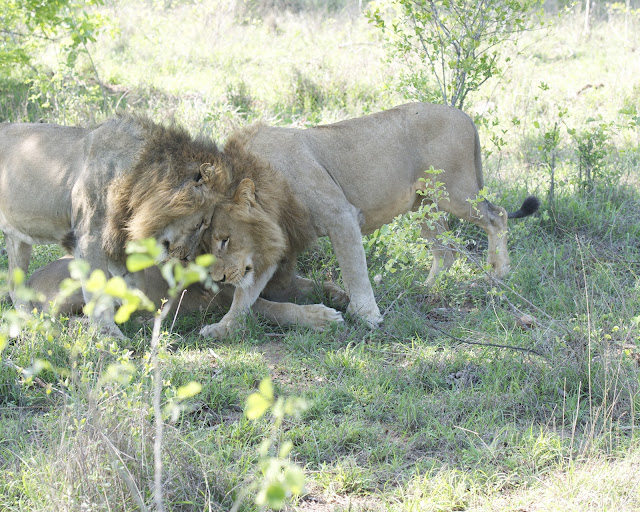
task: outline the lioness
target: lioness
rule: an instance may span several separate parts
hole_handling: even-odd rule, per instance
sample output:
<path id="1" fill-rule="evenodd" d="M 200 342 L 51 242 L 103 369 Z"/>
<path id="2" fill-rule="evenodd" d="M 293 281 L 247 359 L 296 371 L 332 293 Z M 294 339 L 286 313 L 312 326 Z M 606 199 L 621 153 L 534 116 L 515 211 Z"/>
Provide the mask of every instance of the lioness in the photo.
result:
<path id="1" fill-rule="evenodd" d="M 230 136 L 224 152 L 247 152 L 265 160 L 275 171 L 264 178 L 264 166 L 245 167 L 243 172 L 234 176 L 228 199 L 218 204 L 209 230 L 203 240 L 210 240 L 209 250 L 217 259 L 211 273 L 215 280 L 237 285 L 231 308 L 219 323 L 201 329 L 202 336 L 224 337 L 237 317 L 245 312 L 261 293 L 268 299 L 284 300 L 308 294 L 314 284 L 295 275 L 296 254 L 315 237 L 328 235 L 335 251 L 349 299 L 348 312 L 359 317 L 371 327 L 377 326 L 382 320 L 369 280 L 362 238 L 400 214 L 419 207 L 426 198 L 418 193 L 425 190 L 425 171 L 431 167 L 444 170 L 437 177 L 449 194 L 436 204 L 440 209 L 480 226 L 487 232 L 489 244 L 488 259 L 493 275 L 501 278 L 510 270 L 507 249 L 507 219 L 528 216 L 538 210 L 539 200 L 529 196 L 518 211 L 510 213 L 486 200 L 477 201 L 483 182 L 480 142 L 475 125 L 465 113 L 451 107 L 421 103 L 409 103 L 377 114 L 304 130 L 256 125 Z M 433 264 L 428 279 L 431 283 L 436 274 L 454 261 L 452 251 L 435 247 Z M 449 228 L 443 221 L 435 231 L 422 225 L 422 236 L 431 238 Z M 328 293 L 340 297 L 334 286 Z"/>
<path id="2" fill-rule="evenodd" d="M 202 232 L 210 222 L 217 189 L 227 187 L 228 170 L 216 145 L 210 141 L 191 138 L 186 131 L 174 125 L 167 127 L 138 116 L 126 115 L 113 118 L 94 128 L 68 127 L 44 124 L 0 124 L 0 229 L 4 232 L 9 261 L 9 277 L 17 267 L 26 273 L 33 244 L 59 243 L 77 257 L 87 260 L 92 268 L 125 276 L 124 249 L 127 241 L 154 236 L 162 245 L 165 258 L 174 257 L 188 259 L 194 256 Z M 106 332 L 119 337 L 123 336 L 113 320 L 113 311 L 97 313 L 95 318 Z M 15 305 L 20 305 L 10 283 L 11 298 Z"/>

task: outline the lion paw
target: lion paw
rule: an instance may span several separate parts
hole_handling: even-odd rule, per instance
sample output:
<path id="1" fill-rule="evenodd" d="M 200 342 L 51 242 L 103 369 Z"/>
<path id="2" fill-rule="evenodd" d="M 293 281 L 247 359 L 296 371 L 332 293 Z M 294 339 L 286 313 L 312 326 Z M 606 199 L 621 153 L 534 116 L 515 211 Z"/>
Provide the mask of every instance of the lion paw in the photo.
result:
<path id="1" fill-rule="evenodd" d="M 349 296 L 343 289 L 332 283 L 326 282 L 325 281 L 324 286 L 325 292 L 328 293 L 330 300 L 332 304 L 341 307 L 346 307 L 349 303 Z"/>
<path id="2" fill-rule="evenodd" d="M 213 338 L 221 340 L 227 337 L 229 333 L 229 328 L 227 324 L 222 322 L 217 323 L 213 324 L 203 327 L 200 331 L 200 336 L 207 338 Z"/>
<path id="3" fill-rule="evenodd" d="M 310 326 L 316 330 L 324 330 L 333 323 L 343 323 L 344 321 L 342 314 L 334 309 L 320 304 L 304 306 L 309 315 L 307 319 Z"/>
<path id="4" fill-rule="evenodd" d="M 359 307 L 352 302 L 351 302 L 347 308 L 347 312 L 364 322 L 369 329 L 375 329 L 381 324 L 383 319 L 377 306 L 375 303 L 371 306 L 366 308 L 364 307 Z"/>

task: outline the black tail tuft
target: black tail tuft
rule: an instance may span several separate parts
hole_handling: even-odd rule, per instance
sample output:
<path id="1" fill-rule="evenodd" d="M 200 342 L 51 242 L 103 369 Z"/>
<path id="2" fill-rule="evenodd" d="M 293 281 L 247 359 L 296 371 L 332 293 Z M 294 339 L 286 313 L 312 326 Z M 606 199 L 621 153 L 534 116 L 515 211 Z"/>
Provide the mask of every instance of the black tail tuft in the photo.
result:
<path id="1" fill-rule="evenodd" d="M 540 204 L 540 200 L 533 196 L 528 196 L 524 201 L 522 205 L 518 211 L 508 213 L 508 218 L 520 218 L 528 216 L 538 211 Z"/>
<path id="2" fill-rule="evenodd" d="M 71 230 L 64 236 L 60 244 L 67 253 L 72 254 L 77 244 L 77 240 L 76 236 L 75 231 Z"/>

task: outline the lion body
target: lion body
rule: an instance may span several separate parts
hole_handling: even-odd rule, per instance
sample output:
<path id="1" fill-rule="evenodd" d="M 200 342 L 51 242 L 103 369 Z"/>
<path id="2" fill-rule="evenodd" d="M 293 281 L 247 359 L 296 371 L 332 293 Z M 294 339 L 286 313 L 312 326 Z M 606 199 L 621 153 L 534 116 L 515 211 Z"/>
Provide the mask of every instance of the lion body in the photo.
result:
<path id="1" fill-rule="evenodd" d="M 481 151 L 477 130 L 469 117 L 457 109 L 440 105 L 410 103 L 372 115 L 308 129 L 271 127 L 259 124 L 231 136 L 224 150 L 243 151 L 263 160 L 281 176 L 280 192 L 270 196 L 257 183 L 253 195 L 257 204 L 295 201 L 300 204 L 309 220 L 307 239 L 328 235 L 340 266 L 349 301 L 348 312 L 360 317 L 371 327 L 379 325 L 381 317 L 368 276 L 362 237 L 389 222 L 396 216 L 418 208 L 424 201 L 426 171 L 431 167 L 444 171 L 436 177 L 444 186 L 447 196 L 437 200 L 437 208 L 480 226 L 487 232 L 489 240 L 489 263 L 495 276 L 500 277 L 509 271 L 507 251 L 507 218 L 529 215 L 537 209 L 537 199 L 528 199 L 520 210 L 512 214 L 478 197 L 483 185 Z M 281 258 L 280 263 L 263 274 L 256 273 L 250 284 L 237 289 L 238 307 L 232 307 L 223 325 L 208 326 L 202 330 L 203 335 L 222 336 L 233 321 L 233 317 L 246 309 L 259 293 L 275 300 L 286 300 L 307 294 L 309 284 L 295 275 L 295 253 L 289 251 Z M 432 282 L 436 275 L 453 261 L 453 252 L 446 248 L 434 248 L 434 261 L 427 282 Z M 221 225 L 213 214 L 213 253 L 221 240 L 215 229 L 230 230 L 227 246 L 232 247 L 234 232 L 243 221 L 235 213 L 235 228 L 230 227 L 232 221 L 228 219 Z M 448 229 L 445 221 L 440 221 L 434 230 L 423 224 L 423 237 L 432 237 Z M 243 175 L 235 179 L 239 191 L 242 187 Z M 224 252 L 217 250 L 220 263 L 226 258 Z M 255 172 L 246 170 L 248 179 L 253 180 Z M 235 203 L 242 203 L 236 191 Z"/>
<path id="2" fill-rule="evenodd" d="M 92 268 L 118 275 L 126 274 L 124 248 L 126 241 L 154 236 L 162 243 L 167 257 L 176 256 L 184 259 L 194 256 L 201 234 L 210 220 L 215 199 L 213 183 L 200 174 L 201 166 L 221 159 L 215 144 L 202 140 L 192 140 L 185 131 L 175 126 L 165 127 L 138 116 L 118 116 L 92 128 L 20 123 L 0 125 L 0 229 L 4 232 L 9 260 L 9 276 L 18 267 L 26 273 L 33 244 L 59 243 L 77 257 L 87 260 Z M 112 312 L 99 319 L 106 331 L 117 336 L 123 336 L 113 322 Z"/>
<path id="3" fill-rule="evenodd" d="M 34 271 L 27 282 L 27 286 L 38 293 L 40 300 L 33 300 L 29 307 L 44 311 L 68 315 L 80 314 L 85 304 L 85 300 L 80 290 L 63 298 L 59 295 L 60 287 L 64 280 L 70 278 L 69 264 L 73 258 L 65 257 L 54 261 Z M 328 322 L 341 320 L 338 313 L 322 305 L 302 305 L 274 302 L 259 297 L 253 306 L 253 311 L 263 316 L 268 320 L 281 326 L 287 326 L 299 324 L 306 325 L 312 328 L 322 329 Z M 199 283 L 188 287 L 180 297 L 173 302 L 170 314 L 187 315 L 217 313 L 227 312 L 233 301 L 234 289 L 232 285 L 219 285 L 216 291 L 210 289 Z M 151 267 L 143 270 L 142 290 L 157 308 L 161 307 L 169 297 L 167 284 L 158 267 Z"/>

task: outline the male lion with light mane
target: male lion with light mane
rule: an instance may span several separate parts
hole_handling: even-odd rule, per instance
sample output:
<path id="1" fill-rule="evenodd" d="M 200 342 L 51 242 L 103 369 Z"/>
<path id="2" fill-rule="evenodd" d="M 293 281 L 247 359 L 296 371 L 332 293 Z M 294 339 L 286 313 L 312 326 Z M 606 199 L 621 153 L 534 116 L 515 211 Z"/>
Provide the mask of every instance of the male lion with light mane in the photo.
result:
<path id="1" fill-rule="evenodd" d="M 33 244 L 59 243 L 76 257 L 87 260 L 92 268 L 123 276 L 127 275 L 124 250 L 127 242 L 153 236 L 162 244 L 165 259 L 176 257 L 184 260 L 194 258 L 202 232 L 209 225 L 218 190 L 229 186 L 229 171 L 215 143 L 204 139 L 192 139 L 185 130 L 175 125 L 163 126 L 143 117 L 125 115 L 115 117 L 93 128 L 21 123 L 0 124 L 0 229 L 4 232 L 9 261 L 9 277 L 17 267 L 26 273 Z M 94 318 L 109 335 L 124 336 L 114 322 L 112 310 L 96 314 Z M 10 282 L 10 297 L 17 307 L 20 303 Z M 87 291 L 83 289 L 84 299 L 88 300 Z"/>
<path id="2" fill-rule="evenodd" d="M 313 289 L 313 282 L 295 275 L 296 255 L 316 237 L 329 235 L 338 261 L 349 302 L 347 311 L 375 328 L 382 320 L 369 280 L 362 238 L 399 215 L 418 208 L 425 200 L 425 171 L 431 167 L 444 170 L 436 179 L 444 184 L 447 196 L 437 200 L 438 208 L 479 226 L 488 233 L 488 262 L 495 277 L 502 277 L 510 270 L 507 249 L 507 219 L 527 216 L 538 210 L 539 200 L 528 197 L 518 211 L 507 214 L 506 210 L 478 197 L 483 184 L 480 142 L 475 125 L 465 113 L 451 107 L 421 103 L 409 103 L 380 113 L 305 130 L 257 125 L 231 136 L 224 152 L 251 154 L 267 162 L 272 168 L 264 178 L 264 166 L 244 166 L 244 173 L 234 175 L 228 198 L 217 205 L 210 228 L 202 241 L 210 240 L 208 249 L 217 259 L 210 272 L 215 280 L 236 285 L 232 307 L 219 323 L 203 327 L 202 336 L 224 337 L 237 318 L 249 309 L 260 294 L 267 299 L 284 301 L 308 295 Z M 426 283 L 431 283 L 437 274 L 453 262 L 451 249 L 435 247 L 433 264 Z M 449 228 L 444 221 L 432 231 L 425 223 L 422 227 L 422 237 L 432 238 Z M 326 282 L 325 289 L 334 297 L 340 299 L 340 289 Z"/>

